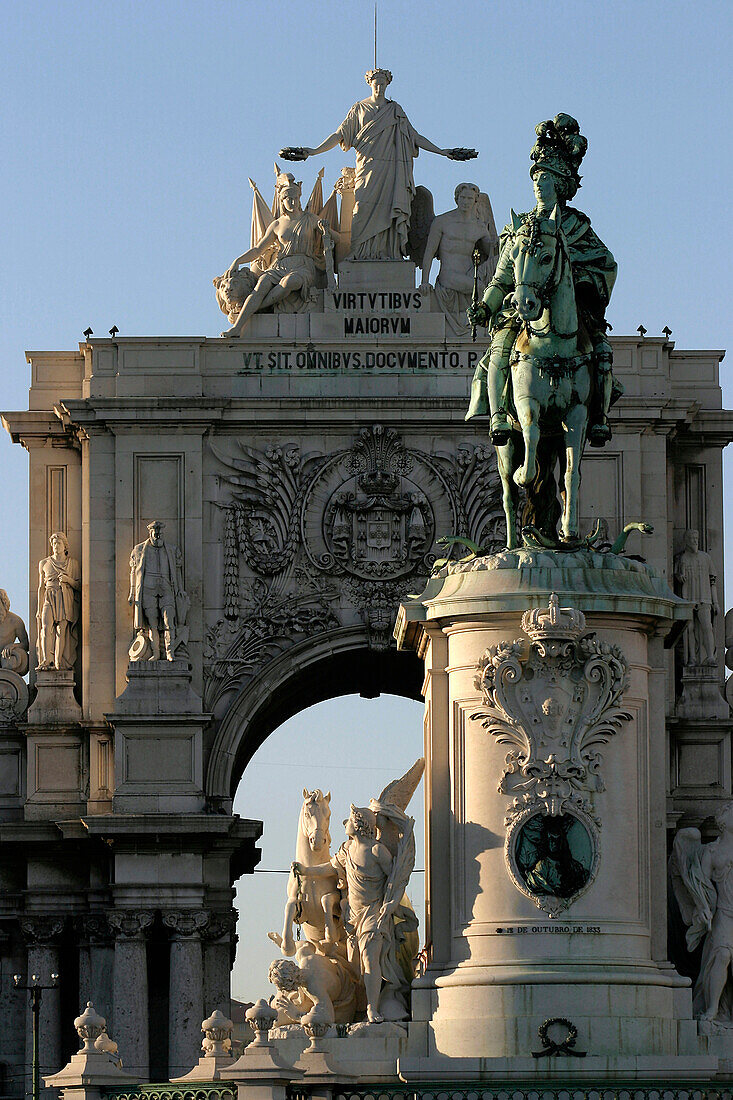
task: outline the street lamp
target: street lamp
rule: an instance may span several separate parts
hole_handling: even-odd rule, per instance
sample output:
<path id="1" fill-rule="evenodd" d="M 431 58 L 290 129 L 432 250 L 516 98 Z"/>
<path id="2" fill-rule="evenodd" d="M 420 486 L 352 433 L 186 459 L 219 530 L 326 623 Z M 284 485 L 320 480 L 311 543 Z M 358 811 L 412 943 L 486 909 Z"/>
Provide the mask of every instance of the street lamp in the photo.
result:
<path id="1" fill-rule="evenodd" d="M 23 985 L 22 980 L 22 975 L 18 974 L 13 975 L 13 983 L 15 988 L 29 991 L 31 995 L 32 1029 L 32 1100 L 40 1100 L 39 1036 L 40 1006 L 43 991 L 58 988 L 59 977 L 58 973 L 51 973 L 50 978 L 51 985 L 42 985 L 37 974 L 31 974 L 30 984 Z"/>

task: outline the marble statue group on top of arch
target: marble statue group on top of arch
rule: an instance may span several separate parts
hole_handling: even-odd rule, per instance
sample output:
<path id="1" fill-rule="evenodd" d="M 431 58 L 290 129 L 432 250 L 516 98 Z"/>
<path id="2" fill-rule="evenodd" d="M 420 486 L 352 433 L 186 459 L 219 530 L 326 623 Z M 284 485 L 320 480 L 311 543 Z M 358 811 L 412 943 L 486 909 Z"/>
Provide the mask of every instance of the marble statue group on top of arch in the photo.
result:
<path id="1" fill-rule="evenodd" d="M 288 160 L 305 160 L 339 146 L 346 151 L 354 147 L 356 154 L 355 199 L 351 230 L 351 258 L 367 260 L 398 260 L 407 255 L 411 209 L 415 191 L 413 162 L 421 149 L 455 160 L 467 160 L 477 157 L 476 150 L 461 148 L 440 148 L 416 131 L 399 104 L 386 98 L 386 88 L 393 79 L 389 70 L 376 68 L 364 74 L 372 96 L 355 104 L 337 130 L 316 147 L 287 147 L 280 152 Z"/>
<path id="2" fill-rule="evenodd" d="M 455 190 L 456 209 L 434 217 L 432 196 L 426 187 L 414 184 L 413 163 L 421 149 L 461 162 L 476 157 L 475 149 L 438 147 L 414 129 L 399 104 L 386 98 L 385 91 L 393 76 L 385 69 L 377 68 L 365 74 L 372 96 L 355 104 L 337 130 L 316 147 L 285 147 L 280 154 L 284 159 L 301 161 L 336 147 L 356 150 L 356 170 L 346 167 L 324 204 L 321 172 L 303 210 L 301 182 L 275 165 L 275 195 L 270 209 L 254 183 L 250 180 L 254 193 L 250 248 L 237 257 L 214 283 L 218 304 L 233 324 L 221 336 L 239 337 L 255 314 L 265 311 L 301 311 L 316 308 L 319 288 L 334 289 L 338 260 L 398 261 L 409 256 L 422 270 L 421 293 L 430 294 L 429 273 L 436 256 L 441 265 L 433 293 L 452 333 L 464 336 L 470 332 L 465 313 L 474 284 L 474 249 L 482 250 L 478 279 L 483 290 L 497 260 L 497 238 L 489 197 L 474 183 L 459 183 Z M 339 214 L 337 198 L 343 199 Z"/>

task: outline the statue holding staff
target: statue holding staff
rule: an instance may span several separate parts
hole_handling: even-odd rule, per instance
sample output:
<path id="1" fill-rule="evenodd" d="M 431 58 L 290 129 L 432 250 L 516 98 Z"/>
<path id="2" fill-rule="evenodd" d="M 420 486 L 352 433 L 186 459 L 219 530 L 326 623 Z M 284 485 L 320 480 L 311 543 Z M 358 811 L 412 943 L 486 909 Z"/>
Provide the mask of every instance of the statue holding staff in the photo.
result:
<path id="1" fill-rule="evenodd" d="M 372 93 L 370 97 L 355 104 L 337 130 L 316 147 L 285 147 L 280 154 L 286 160 L 300 160 L 329 151 L 339 145 L 345 152 L 354 147 L 356 154 L 355 201 L 351 231 L 351 251 L 349 259 L 380 260 L 400 259 L 408 253 L 408 236 L 412 203 L 415 193 L 413 162 L 421 149 L 455 160 L 474 159 L 478 154 L 472 149 L 438 147 L 414 129 L 400 105 L 386 98 L 385 91 L 392 78 L 391 71 L 377 67 L 364 75 Z"/>

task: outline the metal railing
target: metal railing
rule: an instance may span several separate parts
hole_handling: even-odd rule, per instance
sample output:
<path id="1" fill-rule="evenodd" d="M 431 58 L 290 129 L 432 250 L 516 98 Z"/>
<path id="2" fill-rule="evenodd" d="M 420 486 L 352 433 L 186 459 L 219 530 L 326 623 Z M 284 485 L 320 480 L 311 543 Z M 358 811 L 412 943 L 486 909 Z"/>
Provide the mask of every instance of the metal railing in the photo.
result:
<path id="1" fill-rule="evenodd" d="M 104 1100 L 236 1100 L 238 1087 L 234 1083 L 222 1081 L 193 1083 L 189 1085 L 166 1083 L 150 1083 L 127 1089 L 110 1088 L 103 1091 Z"/>
<path id="2" fill-rule="evenodd" d="M 642 1082 L 612 1085 L 542 1083 L 521 1084 L 514 1082 L 486 1085 L 479 1083 L 443 1083 L 421 1084 L 417 1086 L 376 1084 L 345 1088 L 333 1087 L 333 1100 L 733 1100 L 733 1086 L 711 1083 L 670 1084 Z M 311 1100 L 310 1091 L 300 1083 L 287 1088 L 288 1100 Z"/>

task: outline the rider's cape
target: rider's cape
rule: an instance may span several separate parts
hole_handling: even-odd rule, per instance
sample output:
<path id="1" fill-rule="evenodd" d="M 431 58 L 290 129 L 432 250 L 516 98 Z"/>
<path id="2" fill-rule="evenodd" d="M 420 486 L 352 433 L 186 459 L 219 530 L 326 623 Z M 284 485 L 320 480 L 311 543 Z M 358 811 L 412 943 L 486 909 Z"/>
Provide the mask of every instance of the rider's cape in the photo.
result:
<path id="1" fill-rule="evenodd" d="M 617 275 L 617 265 L 612 255 L 593 230 L 589 219 L 584 213 L 568 206 L 562 210 L 562 229 L 567 243 L 575 286 L 579 316 L 585 325 L 594 344 L 597 333 L 605 336 L 605 313 Z M 491 327 L 492 336 L 509 328 L 518 333 L 522 325 L 509 301 L 515 289 L 513 267 L 510 252 L 513 236 L 512 228 L 507 224 L 500 235 L 500 256 L 495 273 L 487 290 L 497 286 L 504 292 L 504 307 L 495 314 Z M 477 364 L 472 383 L 470 403 L 465 419 L 480 415 L 488 415 L 490 411 L 487 388 L 487 376 L 491 347 Z"/>

